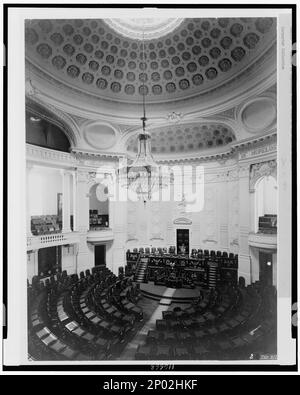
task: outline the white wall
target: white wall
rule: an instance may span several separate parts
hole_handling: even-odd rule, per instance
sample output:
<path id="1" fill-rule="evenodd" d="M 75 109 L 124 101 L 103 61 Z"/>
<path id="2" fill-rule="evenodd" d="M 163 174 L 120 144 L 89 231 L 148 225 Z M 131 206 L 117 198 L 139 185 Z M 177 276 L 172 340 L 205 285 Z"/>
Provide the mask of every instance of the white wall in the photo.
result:
<path id="1" fill-rule="evenodd" d="M 66 270 L 68 274 L 72 274 L 76 273 L 76 246 L 74 245 L 69 245 L 67 246 L 62 246 L 62 271 Z"/>
<path id="2" fill-rule="evenodd" d="M 143 247 L 149 246 L 160 247 L 168 247 L 172 245 L 176 245 L 176 229 L 181 228 L 190 230 L 190 249 L 197 248 L 227 251 L 236 253 L 237 249 L 239 220 L 239 198 L 238 181 L 237 177 L 233 182 L 228 176 L 219 177 L 219 174 L 225 172 L 223 167 L 220 163 L 216 162 L 205 166 L 204 171 L 204 204 L 203 209 L 200 205 L 198 211 L 193 212 L 193 205 L 186 197 L 185 202 L 179 201 L 175 201 L 171 192 L 171 201 L 149 202 L 128 202 L 127 233 L 127 239 L 126 248 Z M 177 226 L 175 222 L 180 222 Z M 236 164 L 232 167 L 236 168 Z"/>
<path id="3" fill-rule="evenodd" d="M 34 167 L 29 170 L 28 180 L 29 186 L 28 194 L 29 192 L 29 208 L 31 216 L 36 215 L 57 215 L 57 194 L 62 192 L 62 177 L 59 170 L 54 170 L 50 168 Z"/>
<path id="4" fill-rule="evenodd" d="M 259 180 L 256 186 L 257 206 L 257 211 L 258 217 L 267 214 L 277 214 L 277 189 L 276 180 L 271 176 L 266 176 Z"/>

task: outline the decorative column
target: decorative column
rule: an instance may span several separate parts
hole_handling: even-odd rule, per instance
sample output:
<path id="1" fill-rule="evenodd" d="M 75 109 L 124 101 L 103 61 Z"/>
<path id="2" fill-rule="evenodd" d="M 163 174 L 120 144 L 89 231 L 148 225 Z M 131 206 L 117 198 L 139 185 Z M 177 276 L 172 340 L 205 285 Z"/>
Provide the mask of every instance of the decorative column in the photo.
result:
<path id="1" fill-rule="evenodd" d="M 70 174 L 68 171 L 62 170 L 62 176 L 63 194 L 62 215 L 62 232 L 65 233 L 71 232 L 70 221 Z"/>
<path id="2" fill-rule="evenodd" d="M 77 231 L 77 196 L 76 179 L 76 173 L 74 172 L 72 172 L 73 191 L 73 231 Z"/>
<path id="3" fill-rule="evenodd" d="M 217 205 L 218 213 L 217 217 L 219 220 L 218 227 L 219 225 L 219 250 L 229 252 L 229 237 L 228 233 L 229 225 L 229 204 L 228 181 L 229 177 L 228 175 L 229 171 L 228 170 L 224 172 L 220 171 L 218 178 L 220 182 L 217 185 Z"/>
<path id="4" fill-rule="evenodd" d="M 251 267 L 249 245 L 248 241 L 250 228 L 250 216 L 249 209 L 250 203 L 249 182 L 249 178 L 250 164 L 246 163 L 239 166 L 239 238 L 238 245 L 239 243 L 238 276 L 244 277 L 247 285 L 251 283 Z"/>
<path id="5" fill-rule="evenodd" d="M 76 178 L 76 204 L 74 207 L 74 215 L 76 218 L 76 225 L 80 240 L 75 254 L 76 256 L 76 269 L 78 274 L 82 271 L 89 269 L 94 265 L 90 260 L 90 256 L 88 247 L 87 242 L 87 233 L 89 229 L 89 206 L 88 183 L 88 172 L 84 169 L 77 169 L 75 174 Z"/>
<path id="6" fill-rule="evenodd" d="M 119 267 L 125 267 L 126 263 L 126 251 L 127 229 L 127 202 L 121 201 L 109 201 L 110 210 L 109 211 L 111 216 L 110 219 L 110 226 L 113 230 L 114 234 L 114 239 L 112 245 L 110 249 L 112 253 L 111 257 L 107 253 L 107 263 L 108 268 L 114 272 L 117 276 Z M 107 252 L 109 251 L 107 248 Z"/>
<path id="7" fill-rule="evenodd" d="M 239 197 L 239 183 L 238 170 L 236 165 L 230 170 L 228 172 L 228 180 L 227 184 L 228 198 L 228 251 L 236 254 L 238 253 L 239 245 L 239 212 L 240 208 Z"/>
<path id="8" fill-rule="evenodd" d="M 26 225 L 27 237 L 31 237 L 32 236 L 31 227 L 31 217 L 30 202 L 30 198 L 29 193 L 30 187 L 29 183 L 30 181 L 29 179 L 31 170 L 33 166 L 32 165 L 27 163 L 26 166 Z"/>

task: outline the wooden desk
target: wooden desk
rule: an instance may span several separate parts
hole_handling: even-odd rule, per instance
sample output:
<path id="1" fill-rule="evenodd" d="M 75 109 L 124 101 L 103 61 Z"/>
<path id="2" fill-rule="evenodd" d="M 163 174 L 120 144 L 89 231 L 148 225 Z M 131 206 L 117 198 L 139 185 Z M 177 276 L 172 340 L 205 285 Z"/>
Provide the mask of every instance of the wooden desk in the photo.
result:
<path id="1" fill-rule="evenodd" d="M 67 329 L 71 332 L 75 330 L 75 329 L 79 327 L 79 325 L 76 321 L 73 321 L 69 322 L 69 323 L 65 325 Z"/>
<path id="2" fill-rule="evenodd" d="M 36 331 L 37 336 L 41 339 L 44 337 L 45 337 L 50 334 L 51 334 L 51 331 L 46 327 L 43 328 L 43 329 L 37 332 Z"/>
<path id="3" fill-rule="evenodd" d="M 58 341 L 50 345 L 49 347 L 53 350 L 59 353 L 64 350 L 67 346 L 59 340 Z"/>
<path id="4" fill-rule="evenodd" d="M 85 331 L 79 327 L 77 328 L 71 332 L 80 337 L 84 334 L 85 334 Z"/>
<path id="5" fill-rule="evenodd" d="M 47 346 L 48 346 L 53 343 L 57 341 L 59 339 L 56 336 L 51 333 L 46 337 L 47 338 L 42 339 L 42 342 Z"/>

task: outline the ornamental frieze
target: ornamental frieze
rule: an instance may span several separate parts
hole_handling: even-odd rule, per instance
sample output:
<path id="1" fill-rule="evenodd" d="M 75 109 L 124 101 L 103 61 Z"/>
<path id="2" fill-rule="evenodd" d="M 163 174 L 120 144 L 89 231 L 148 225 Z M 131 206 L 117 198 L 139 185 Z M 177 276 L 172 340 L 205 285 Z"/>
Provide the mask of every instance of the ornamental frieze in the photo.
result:
<path id="1" fill-rule="evenodd" d="M 275 160 L 271 160 L 264 162 L 258 163 L 251 165 L 250 174 L 249 186 L 250 192 L 254 192 L 256 182 L 261 178 L 265 176 L 273 176 L 276 180 L 277 178 L 277 161 Z"/>

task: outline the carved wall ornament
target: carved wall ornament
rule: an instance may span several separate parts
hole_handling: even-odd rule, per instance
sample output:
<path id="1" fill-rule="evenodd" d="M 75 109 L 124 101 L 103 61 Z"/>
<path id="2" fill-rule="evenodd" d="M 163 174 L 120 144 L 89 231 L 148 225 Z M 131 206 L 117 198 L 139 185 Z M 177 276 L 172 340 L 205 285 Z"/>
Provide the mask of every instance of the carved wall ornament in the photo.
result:
<path id="1" fill-rule="evenodd" d="M 95 172 L 88 172 L 87 175 L 87 181 L 89 184 L 93 184 L 96 183 L 96 177 L 97 173 Z"/>
<path id="2" fill-rule="evenodd" d="M 178 207 L 180 215 L 181 214 L 185 214 L 186 210 L 187 203 L 186 200 L 185 196 L 183 193 L 182 198 L 180 202 L 178 202 Z"/>
<path id="3" fill-rule="evenodd" d="M 204 244 L 205 243 L 213 243 L 217 244 L 217 241 L 213 239 L 209 238 L 202 240 Z"/>
<path id="4" fill-rule="evenodd" d="M 25 90 L 26 90 L 26 94 L 29 96 L 33 96 L 37 94 L 38 92 L 38 91 L 33 84 L 31 79 L 26 79 Z"/>
<path id="5" fill-rule="evenodd" d="M 228 181 L 236 181 L 238 178 L 238 173 L 237 169 L 232 169 L 234 170 L 230 170 L 228 173 Z"/>
<path id="6" fill-rule="evenodd" d="M 217 114 L 218 117 L 223 117 L 233 119 L 235 119 L 235 107 L 234 107 L 230 109 L 229 109 Z"/>
<path id="7" fill-rule="evenodd" d="M 154 235 L 149 239 L 152 240 L 164 240 L 164 238 L 159 234 L 155 235 Z"/>
<path id="8" fill-rule="evenodd" d="M 247 162 L 246 164 L 243 164 L 239 165 L 239 177 L 249 177 L 250 166 Z"/>
<path id="9" fill-rule="evenodd" d="M 181 217 L 176 219 L 173 221 L 174 226 L 175 225 L 190 225 L 192 224 L 192 220 L 184 217 Z"/>
<path id="10" fill-rule="evenodd" d="M 174 112 L 169 113 L 166 118 L 167 118 L 167 120 L 173 123 L 177 123 L 182 120 L 183 116 L 183 114 L 181 113 L 177 113 L 173 111 Z"/>
<path id="11" fill-rule="evenodd" d="M 253 144 L 253 148 L 252 148 L 245 150 L 241 148 L 239 154 L 239 159 L 241 160 L 262 155 L 265 155 L 277 151 L 277 143 L 276 141 L 271 143 L 270 144 L 259 147 L 255 147 L 256 144 Z"/>
<path id="12" fill-rule="evenodd" d="M 265 176 L 273 176 L 276 180 L 277 178 L 277 161 L 275 160 L 269 160 L 271 161 L 262 162 L 251 165 L 249 186 L 250 192 L 254 192 L 256 183 L 259 179 Z"/>

